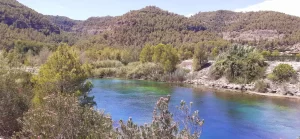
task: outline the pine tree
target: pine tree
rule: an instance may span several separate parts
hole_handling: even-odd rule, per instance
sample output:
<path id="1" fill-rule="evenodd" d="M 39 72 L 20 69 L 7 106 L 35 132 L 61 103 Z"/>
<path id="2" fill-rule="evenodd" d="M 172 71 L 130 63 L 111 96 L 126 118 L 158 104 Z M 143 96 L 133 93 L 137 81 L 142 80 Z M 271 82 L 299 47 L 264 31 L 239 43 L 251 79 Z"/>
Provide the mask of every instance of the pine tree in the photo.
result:
<path id="1" fill-rule="evenodd" d="M 50 94 L 57 93 L 66 94 L 70 94 L 75 93 L 79 96 L 83 95 L 85 92 L 89 90 L 88 86 L 90 87 L 92 86 L 88 84 L 84 84 L 85 80 L 87 79 L 87 75 L 80 62 L 76 54 L 66 45 L 61 45 L 63 46 L 59 46 L 57 50 L 41 68 L 38 75 L 34 77 L 35 87 L 35 95 L 33 100 L 35 104 L 39 104 L 41 102 L 42 98 Z"/>
<path id="2" fill-rule="evenodd" d="M 205 49 L 203 45 L 200 47 L 196 47 L 195 52 L 193 58 L 193 70 L 196 71 L 200 70 L 207 62 L 208 61 L 207 52 L 206 54 Z"/>
<path id="3" fill-rule="evenodd" d="M 140 54 L 140 61 L 143 63 L 147 62 L 151 62 L 152 61 L 152 57 L 153 53 L 152 48 L 150 45 L 146 45 L 142 50 Z"/>

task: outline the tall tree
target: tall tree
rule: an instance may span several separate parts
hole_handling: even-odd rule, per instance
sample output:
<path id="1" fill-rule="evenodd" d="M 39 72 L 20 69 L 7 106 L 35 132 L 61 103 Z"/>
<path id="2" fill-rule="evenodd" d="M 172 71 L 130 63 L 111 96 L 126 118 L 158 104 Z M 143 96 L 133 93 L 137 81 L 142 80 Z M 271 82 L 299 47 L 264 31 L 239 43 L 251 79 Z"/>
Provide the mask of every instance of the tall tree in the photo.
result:
<path id="1" fill-rule="evenodd" d="M 156 63 L 160 63 L 164 67 L 164 71 L 167 72 L 171 72 L 175 70 L 176 68 L 176 64 L 178 63 L 179 59 L 177 54 L 177 50 L 170 45 L 159 44 L 156 46 L 154 46 L 153 51 L 152 61 Z"/>
<path id="2" fill-rule="evenodd" d="M 152 62 L 153 49 L 152 48 L 150 45 L 146 45 L 142 50 L 140 54 L 140 61 L 143 63 L 148 62 Z"/>
<path id="3" fill-rule="evenodd" d="M 193 58 L 193 70 L 196 71 L 200 70 L 208 61 L 208 58 L 204 45 L 198 47 L 197 48 L 196 46 Z"/>
<path id="4" fill-rule="evenodd" d="M 53 93 L 70 94 L 75 93 L 79 96 L 84 94 L 89 88 L 90 84 L 85 84 L 85 80 L 87 79 L 87 75 L 79 60 L 78 56 L 69 47 L 65 45 L 60 45 L 57 50 L 41 68 L 38 75 L 34 77 L 35 86 L 35 90 L 34 103 L 40 103 L 43 97 Z"/>

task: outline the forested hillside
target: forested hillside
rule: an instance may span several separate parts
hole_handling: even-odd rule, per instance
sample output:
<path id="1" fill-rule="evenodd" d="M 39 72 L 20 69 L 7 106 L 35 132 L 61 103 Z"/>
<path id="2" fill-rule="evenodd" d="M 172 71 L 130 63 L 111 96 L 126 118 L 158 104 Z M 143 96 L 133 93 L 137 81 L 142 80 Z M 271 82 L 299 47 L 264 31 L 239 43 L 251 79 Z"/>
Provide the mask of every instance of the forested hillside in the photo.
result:
<path id="1" fill-rule="evenodd" d="M 0 13 L 1 17 L 0 18 L 0 22 L 20 29 L 32 28 L 45 34 L 45 35 L 49 35 L 50 33 L 54 33 L 59 34 L 60 32 L 59 28 L 49 22 L 43 15 L 38 13 L 31 9 L 21 4 L 14 0 L 1 0 L 0 3 Z"/>
<path id="2" fill-rule="evenodd" d="M 239 42 L 246 41 L 246 43 L 253 42 L 259 44 L 258 46 L 265 48 L 287 47 L 299 43 L 300 39 L 300 18 L 295 16 L 291 16 L 286 14 L 270 11 L 253 12 L 241 13 L 221 10 L 214 12 L 201 12 L 191 17 L 191 20 L 195 20 L 200 21 L 211 31 L 215 31 L 223 33 L 223 38 L 229 40 L 231 39 Z M 258 43 L 258 41 L 263 41 L 263 43 Z M 265 42 L 267 41 L 272 42 L 272 43 Z"/>
<path id="3" fill-rule="evenodd" d="M 1 48 L 14 48 L 13 43 L 17 40 L 27 40 L 45 43 L 50 43 L 54 45 L 65 42 L 71 45 L 75 45 L 82 49 L 86 49 L 90 47 L 106 47 L 129 48 L 139 49 L 143 47 L 147 44 L 154 45 L 161 43 L 166 44 L 170 44 L 176 47 L 187 47 L 199 43 L 203 43 L 211 48 L 219 47 L 214 45 L 226 42 L 245 44 L 255 46 L 259 48 L 272 50 L 277 49 L 284 51 L 288 50 L 292 51 L 297 50 L 300 43 L 300 18 L 281 13 L 268 11 L 264 12 L 254 12 L 240 13 L 222 10 L 213 12 L 201 12 L 189 18 L 184 16 L 166 11 L 154 6 L 148 6 L 142 9 L 128 12 L 123 15 L 114 17 L 110 16 L 104 17 L 92 17 L 84 21 L 73 20 L 67 17 L 57 16 L 44 16 L 25 6 L 14 0 L 2 0 L 0 3 L 0 23 L 0 28 Z"/>
<path id="4" fill-rule="evenodd" d="M 94 34 L 99 36 L 96 38 L 97 42 L 106 44 L 112 46 L 124 46 L 143 47 L 146 43 L 151 44 L 156 44 L 160 43 L 171 44 L 178 46 L 182 45 L 183 43 L 196 42 L 200 40 L 214 40 L 220 37 L 215 34 L 209 32 L 205 32 L 206 28 L 197 22 L 195 21 L 191 21 L 186 17 L 165 11 L 157 7 L 153 6 L 149 6 L 140 10 L 131 11 L 121 16 L 113 17 L 91 18 L 81 24 L 78 25 L 74 30 L 88 35 L 90 40 L 95 40 Z"/>
<path id="5" fill-rule="evenodd" d="M 80 24 L 82 21 L 77 20 L 73 20 L 67 17 L 61 16 L 57 16 L 47 15 L 46 18 L 51 22 L 61 29 L 62 30 L 69 32 L 73 30 L 71 29 L 76 25 Z"/>

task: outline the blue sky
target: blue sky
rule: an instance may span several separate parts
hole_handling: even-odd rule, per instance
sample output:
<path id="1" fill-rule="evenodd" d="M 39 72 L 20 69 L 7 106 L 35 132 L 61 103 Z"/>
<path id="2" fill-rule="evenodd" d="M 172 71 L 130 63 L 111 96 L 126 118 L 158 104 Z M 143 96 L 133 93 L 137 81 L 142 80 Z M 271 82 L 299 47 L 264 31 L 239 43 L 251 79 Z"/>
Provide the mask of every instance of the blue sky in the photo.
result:
<path id="1" fill-rule="evenodd" d="M 294 5 L 299 5 L 299 0 L 18 0 L 18 1 L 35 10 L 43 14 L 51 15 L 55 15 L 66 16 L 75 19 L 83 20 L 88 18 L 92 16 L 108 16 L 106 15 L 116 16 L 121 15 L 131 10 L 137 10 L 149 5 L 154 5 L 168 11 L 187 16 L 193 14 L 197 13 L 201 11 L 213 11 L 222 9 L 236 11 L 250 11 L 269 10 L 278 11 L 294 15 L 298 15 L 297 11 L 300 11 L 298 7 Z M 287 3 L 290 5 L 285 5 Z"/>

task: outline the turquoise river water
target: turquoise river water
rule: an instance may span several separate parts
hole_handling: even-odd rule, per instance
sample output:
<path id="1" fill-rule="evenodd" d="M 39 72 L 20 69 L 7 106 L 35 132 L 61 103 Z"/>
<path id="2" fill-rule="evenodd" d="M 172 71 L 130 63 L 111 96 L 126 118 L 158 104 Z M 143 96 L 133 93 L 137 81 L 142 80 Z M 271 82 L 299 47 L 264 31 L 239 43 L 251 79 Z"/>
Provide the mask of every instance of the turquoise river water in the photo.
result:
<path id="1" fill-rule="evenodd" d="M 170 107 L 173 111 L 175 106 L 178 106 L 180 101 L 193 102 L 193 108 L 199 110 L 199 116 L 205 120 L 202 133 L 201 139 L 217 139 L 221 138 L 236 139 L 294 139 L 298 139 L 300 136 L 300 101 L 288 99 L 267 97 L 238 93 L 212 91 L 209 89 L 197 88 L 186 86 L 179 86 L 171 84 L 146 81 L 138 81 L 114 79 L 91 79 L 94 85 L 91 95 L 95 96 L 95 100 L 97 104 L 97 108 L 105 111 L 106 113 L 111 115 L 114 121 L 114 125 L 118 126 L 117 122 L 121 119 L 127 121 L 128 117 L 132 117 L 135 123 L 142 124 L 151 122 L 153 109 L 157 100 L 163 96 L 171 95 Z"/>

